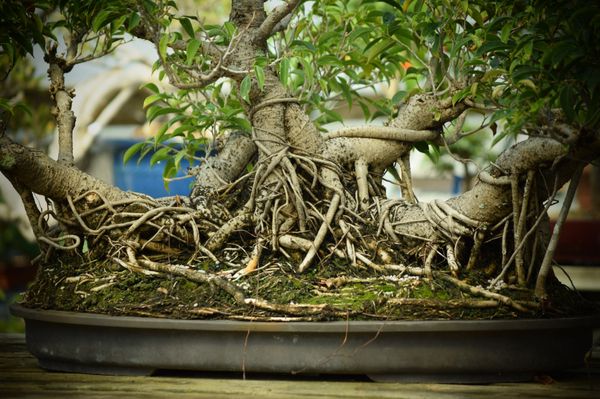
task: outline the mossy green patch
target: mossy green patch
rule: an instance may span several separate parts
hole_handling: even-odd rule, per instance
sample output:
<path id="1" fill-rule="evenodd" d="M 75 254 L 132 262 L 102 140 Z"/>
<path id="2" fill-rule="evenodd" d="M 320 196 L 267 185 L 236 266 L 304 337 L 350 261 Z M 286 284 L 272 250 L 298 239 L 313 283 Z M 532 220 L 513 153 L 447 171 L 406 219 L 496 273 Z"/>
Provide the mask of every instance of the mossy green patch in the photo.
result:
<path id="1" fill-rule="evenodd" d="M 259 298 L 272 304 L 287 305 L 328 305 L 321 314 L 311 314 L 310 320 L 354 319 L 358 320 L 381 319 L 480 319 L 526 317 L 546 317 L 549 313 L 535 312 L 520 315 L 506 305 L 489 308 L 457 307 L 444 307 L 445 301 L 466 299 L 484 299 L 469 296 L 450 283 L 439 279 L 429 279 L 354 267 L 342 260 L 334 261 L 328 266 L 315 267 L 302 274 L 297 273 L 291 263 L 271 259 L 269 265 L 241 278 L 230 280 L 242 290 L 247 298 Z M 281 312 L 264 310 L 238 303 L 230 293 L 210 283 L 199 283 L 168 274 L 146 275 L 115 267 L 110 260 L 85 261 L 82 257 L 63 257 L 42 267 L 38 277 L 26 294 L 26 305 L 31 307 L 121 315 L 135 315 L 178 318 L 257 318 L 275 316 L 283 316 Z M 591 309 L 582 307 L 580 300 L 562 286 L 550 287 L 569 308 L 560 311 L 564 314 L 575 308 L 581 314 Z M 205 262 L 192 266 L 210 273 L 225 273 L 223 266 Z M 502 293 L 518 300 L 531 300 L 531 291 L 518 290 Z M 470 282 L 475 285 L 482 276 L 474 276 Z M 438 306 L 423 306 L 418 303 L 433 304 Z"/>

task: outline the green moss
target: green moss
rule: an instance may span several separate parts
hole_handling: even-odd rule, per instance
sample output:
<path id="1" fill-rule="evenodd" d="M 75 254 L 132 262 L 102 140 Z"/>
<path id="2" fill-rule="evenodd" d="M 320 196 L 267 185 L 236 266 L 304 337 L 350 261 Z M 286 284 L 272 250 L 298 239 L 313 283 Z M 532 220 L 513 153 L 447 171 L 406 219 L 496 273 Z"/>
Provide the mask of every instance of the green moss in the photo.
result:
<path id="1" fill-rule="evenodd" d="M 0 169 L 8 170 L 13 168 L 16 164 L 16 160 L 13 156 L 9 154 L 5 154 L 4 156 L 0 157 Z"/>
<path id="2" fill-rule="evenodd" d="M 298 274 L 291 263 L 270 260 L 277 266 L 255 272 L 235 282 L 245 291 L 247 297 L 260 298 L 275 304 L 286 304 L 329 305 L 328 310 L 314 317 L 321 320 L 340 319 L 345 316 L 354 319 L 437 319 L 460 318 L 465 319 L 510 318 L 519 316 L 510 308 L 502 306 L 496 308 L 482 309 L 428 307 L 421 305 L 399 305 L 389 298 L 412 298 L 443 302 L 453 299 L 470 298 L 454 286 L 439 279 L 431 281 L 414 277 L 400 277 L 392 274 L 378 273 L 370 269 L 353 267 L 343 260 L 336 260 L 327 265 L 312 268 L 306 273 Z M 208 283 L 202 284 L 169 275 L 148 276 L 114 268 L 112 262 L 105 260 L 84 261 L 81 257 L 63 257 L 42 268 L 38 277 L 27 293 L 26 304 L 32 307 L 123 315 L 166 316 L 176 318 L 226 317 L 230 315 L 256 317 L 282 315 L 237 304 L 230 294 Z M 566 289 L 551 287 L 560 296 L 560 302 L 574 308 L 580 307 L 580 302 Z M 514 298 L 530 301 L 531 293 L 522 290 L 503 293 Z M 204 262 L 196 267 L 210 272 L 221 271 L 222 266 Z M 472 275 L 469 283 L 476 285 L 482 276 Z M 540 317 L 546 314 L 528 314 L 527 317 Z"/>

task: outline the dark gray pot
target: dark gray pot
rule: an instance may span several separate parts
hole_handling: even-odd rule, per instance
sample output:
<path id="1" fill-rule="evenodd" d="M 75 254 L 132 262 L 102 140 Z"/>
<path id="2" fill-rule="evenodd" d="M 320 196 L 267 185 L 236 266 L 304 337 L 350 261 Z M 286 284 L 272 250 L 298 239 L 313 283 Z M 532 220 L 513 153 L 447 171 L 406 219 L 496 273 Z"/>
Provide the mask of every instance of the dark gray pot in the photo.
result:
<path id="1" fill-rule="evenodd" d="M 580 367 L 592 345 L 593 327 L 600 325 L 599 316 L 553 319 L 470 321 L 388 321 L 296 322 L 292 323 L 183 320 L 114 316 L 47 310 L 35 310 L 14 304 L 12 312 L 26 320 L 26 337 L 28 348 L 44 369 L 84 373 L 149 375 L 158 369 L 259 373 L 298 374 L 360 374 L 379 380 L 446 382 L 486 382 L 527 380 L 538 374 Z"/>

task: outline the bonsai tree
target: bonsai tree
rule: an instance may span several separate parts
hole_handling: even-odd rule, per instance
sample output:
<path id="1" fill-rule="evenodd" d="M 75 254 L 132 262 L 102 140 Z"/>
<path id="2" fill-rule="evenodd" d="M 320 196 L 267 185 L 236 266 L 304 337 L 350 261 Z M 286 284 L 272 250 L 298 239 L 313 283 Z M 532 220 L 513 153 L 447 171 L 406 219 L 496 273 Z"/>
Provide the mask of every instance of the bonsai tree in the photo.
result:
<path id="1" fill-rule="evenodd" d="M 30 306 L 143 314 L 168 313 L 174 316 L 277 320 L 307 320 L 361 318 L 466 317 L 475 309 L 489 316 L 536 315 L 564 312 L 571 300 L 552 278 L 552 256 L 583 167 L 600 154 L 598 63 L 599 5 L 582 1 L 433 1 L 357 0 L 289 1 L 232 0 L 228 21 L 221 25 L 204 25 L 202 17 L 179 14 L 175 1 L 7 1 L 1 6 L 3 75 L 10 78 L 11 68 L 36 45 L 44 51 L 60 149 L 57 160 L 16 142 L 6 127 L 10 116 L 20 118 L 12 98 L 3 98 L 0 169 L 21 195 L 42 252 L 40 276 L 27 295 Z M 168 120 L 152 140 L 132 146 L 124 157 L 150 156 L 152 164 L 163 160 L 165 179 L 173 176 L 184 158 L 194 161 L 197 150 L 214 145 L 217 154 L 205 158 L 189 172 L 194 176 L 189 197 L 156 198 L 120 190 L 73 167 L 72 134 L 76 119 L 70 107 L 74 94 L 63 82 L 73 66 L 109 54 L 121 43 L 135 37 L 152 42 L 157 48 L 156 74 L 173 89 L 145 85 L 152 93 L 145 101 L 148 121 L 164 116 Z M 432 155 L 466 137 L 493 131 L 495 141 L 520 139 L 475 176 L 472 189 L 447 201 L 420 202 L 413 195 L 409 156 L 413 148 Z M 365 117 L 365 125 L 326 130 L 327 122 L 342 122 L 341 109 L 359 106 Z M 560 188 L 571 180 L 554 232 L 548 232 L 547 212 Z M 387 198 L 383 183 L 386 170 L 396 176 L 404 198 Z M 464 131 L 465 120 L 473 113 L 484 114 L 483 129 Z M 45 196 L 50 207 L 41 210 L 33 200 L 32 192 Z M 381 95 L 385 85 L 396 88 L 388 97 Z"/>

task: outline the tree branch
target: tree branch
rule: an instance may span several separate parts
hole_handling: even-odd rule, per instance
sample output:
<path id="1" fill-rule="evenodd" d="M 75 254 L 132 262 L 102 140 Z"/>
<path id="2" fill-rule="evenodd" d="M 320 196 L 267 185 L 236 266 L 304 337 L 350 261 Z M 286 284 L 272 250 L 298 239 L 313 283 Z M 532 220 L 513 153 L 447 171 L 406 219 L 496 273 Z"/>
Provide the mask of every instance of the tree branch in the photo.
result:
<path id="1" fill-rule="evenodd" d="M 362 126 L 343 129 L 324 134 L 323 136 L 325 140 L 341 137 L 366 138 L 392 140 L 407 142 L 417 142 L 433 140 L 439 136 L 440 132 L 429 130 L 422 130 L 406 129 L 390 126 Z"/>
<path id="2" fill-rule="evenodd" d="M 12 181 L 16 179 L 24 188 L 58 201 L 63 201 L 69 196 L 75 196 L 88 191 L 96 190 L 102 192 L 110 200 L 119 200 L 130 198 L 131 195 L 75 168 L 53 160 L 44 153 L 38 150 L 33 150 L 16 143 L 6 137 L 0 137 L 0 171 Z"/>
<path id="3" fill-rule="evenodd" d="M 52 113 L 56 119 L 58 131 L 59 151 L 57 160 L 67 165 L 73 165 L 74 160 L 73 155 L 73 132 L 76 118 L 72 110 L 72 99 L 74 93 L 66 89 L 65 84 L 64 75 L 68 67 L 65 61 L 56 55 L 57 50 L 56 46 L 52 46 L 44 58 L 49 63 L 48 74 L 50 81 L 49 91 L 54 102 Z"/>
<path id="4" fill-rule="evenodd" d="M 274 9 L 266 18 L 262 23 L 256 33 L 254 39 L 255 43 L 260 43 L 264 41 L 270 37 L 274 32 L 275 28 L 280 28 L 278 24 L 283 21 L 283 19 L 293 12 L 293 10 L 304 0 L 290 0 L 282 5 Z"/>

